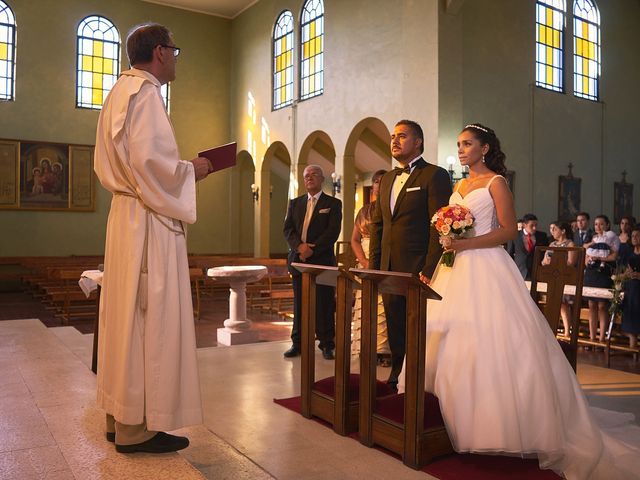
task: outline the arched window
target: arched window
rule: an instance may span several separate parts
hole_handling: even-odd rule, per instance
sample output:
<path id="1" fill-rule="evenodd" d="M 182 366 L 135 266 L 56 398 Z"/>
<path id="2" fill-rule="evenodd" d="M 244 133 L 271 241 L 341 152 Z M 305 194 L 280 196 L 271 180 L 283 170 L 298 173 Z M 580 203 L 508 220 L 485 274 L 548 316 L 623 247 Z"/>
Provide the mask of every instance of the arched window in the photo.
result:
<path id="1" fill-rule="evenodd" d="M 303 6 L 301 18 L 301 29 L 300 98 L 303 100 L 323 93 L 323 58 L 324 36 L 324 9 L 322 0 L 307 0 Z"/>
<path id="2" fill-rule="evenodd" d="M 566 9 L 565 0 L 538 0 L 536 4 L 536 86 L 560 92 L 564 91 L 563 73 L 564 67 L 563 57 L 564 51 L 565 13 Z"/>
<path id="3" fill-rule="evenodd" d="M 106 97 L 116 80 L 120 69 L 120 37 L 117 29 L 112 22 L 101 16 L 92 15 L 82 20 L 78 26 L 77 35 L 77 89 L 76 106 L 81 108 L 100 109 Z"/>
<path id="4" fill-rule="evenodd" d="M 600 56 L 600 17 L 598 9 L 593 0 L 575 0 L 573 5 L 574 47 L 574 95 L 584 98 L 597 101 L 599 97 L 599 82 L 601 61 Z"/>
<path id="5" fill-rule="evenodd" d="M 277 19 L 274 29 L 273 40 L 273 109 L 275 110 L 291 104 L 293 99 L 293 50 L 294 46 L 293 35 L 293 14 L 289 11 L 283 11 Z"/>
<path id="6" fill-rule="evenodd" d="M 11 9 L 7 4 L 0 0 L 0 100 L 15 100 L 15 64 L 16 42 L 16 24 L 14 15 Z"/>

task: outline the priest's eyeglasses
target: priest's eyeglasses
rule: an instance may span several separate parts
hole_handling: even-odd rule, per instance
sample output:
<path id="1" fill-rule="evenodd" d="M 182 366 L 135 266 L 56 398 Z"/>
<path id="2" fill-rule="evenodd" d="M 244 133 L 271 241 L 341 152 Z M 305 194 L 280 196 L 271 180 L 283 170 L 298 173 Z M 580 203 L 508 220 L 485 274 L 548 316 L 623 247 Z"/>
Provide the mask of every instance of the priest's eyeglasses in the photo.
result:
<path id="1" fill-rule="evenodd" d="M 176 58 L 180 53 L 180 49 L 181 50 L 179 47 L 170 45 L 160 44 L 159 46 L 164 48 L 168 48 L 173 50 L 173 53 Z"/>

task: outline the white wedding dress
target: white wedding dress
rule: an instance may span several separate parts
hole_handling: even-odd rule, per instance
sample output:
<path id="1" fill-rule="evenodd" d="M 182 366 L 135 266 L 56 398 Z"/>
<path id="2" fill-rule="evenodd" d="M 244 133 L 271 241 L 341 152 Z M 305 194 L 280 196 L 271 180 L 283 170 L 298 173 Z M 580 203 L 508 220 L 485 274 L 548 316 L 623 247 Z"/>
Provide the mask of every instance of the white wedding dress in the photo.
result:
<path id="1" fill-rule="evenodd" d="M 456 451 L 537 457 L 541 468 L 550 469 L 570 479 L 623 479 L 640 478 L 640 451 L 632 445 L 640 445 L 640 428 L 632 424 L 634 415 L 590 409 L 575 375 L 543 315 L 533 301 L 515 264 L 504 249 L 499 247 L 459 251 L 452 268 L 440 266 L 431 287 L 444 298 L 440 301 L 427 301 L 426 390 L 437 395 L 450 438 Z M 457 191 L 452 194 L 449 204 L 460 204 L 470 209 L 475 219 L 472 235 L 482 235 L 498 227 L 495 206 L 487 185 L 462 197 Z M 404 390 L 404 371 L 400 378 L 399 389 Z M 609 424 L 605 434 L 598 422 Z"/>

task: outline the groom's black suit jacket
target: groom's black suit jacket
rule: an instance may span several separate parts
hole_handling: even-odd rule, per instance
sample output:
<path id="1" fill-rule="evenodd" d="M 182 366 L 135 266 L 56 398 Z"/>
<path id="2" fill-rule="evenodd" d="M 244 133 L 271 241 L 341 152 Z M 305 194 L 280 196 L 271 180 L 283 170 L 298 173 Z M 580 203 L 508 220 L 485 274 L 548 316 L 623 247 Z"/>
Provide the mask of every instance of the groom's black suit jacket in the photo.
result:
<path id="1" fill-rule="evenodd" d="M 404 185 L 397 198 L 393 213 L 390 207 L 390 200 L 396 176 L 394 171 L 389 172 L 381 178 L 379 194 L 370 227 L 370 256 L 369 263 L 371 269 L 401 272 L 417 274 L 421 272 L 428 277 L 432 276 L 442 252 L 435 229 L 430 226 L 430 220 L 439 208 L 448 204 L 452 189 L 448 172 L 442 168 L 429 164 L 420 158 Z M 383 300 L 387 323 L 389 345 L 392 353 L 392 367 L 389 379 L 389 383 L 396 383 L 405 356 L 406 318 L 406 300 L 403 296 L 391 295 L 383 295 Z"/>

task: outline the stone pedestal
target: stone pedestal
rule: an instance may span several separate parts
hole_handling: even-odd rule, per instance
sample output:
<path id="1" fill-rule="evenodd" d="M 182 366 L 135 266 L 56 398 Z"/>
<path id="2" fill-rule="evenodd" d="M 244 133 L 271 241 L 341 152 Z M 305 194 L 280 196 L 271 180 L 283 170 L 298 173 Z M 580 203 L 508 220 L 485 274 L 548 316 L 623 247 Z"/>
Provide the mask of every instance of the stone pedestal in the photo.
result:
<path id="1" fill-rule="evenodd" d="M 255 330 L 251 330 L 251 322 L 246 315 L 246 284 L 257 281 L 267 274 L 267 268 L 263 266 L 225 266 L 208 269 L 207 275 L 211 278 L 230 283 L 229 318 L 224 321 L 224 328 L 217 329 L 217 344 L 227 346 L 257 342 L 260 338 Z"/>

